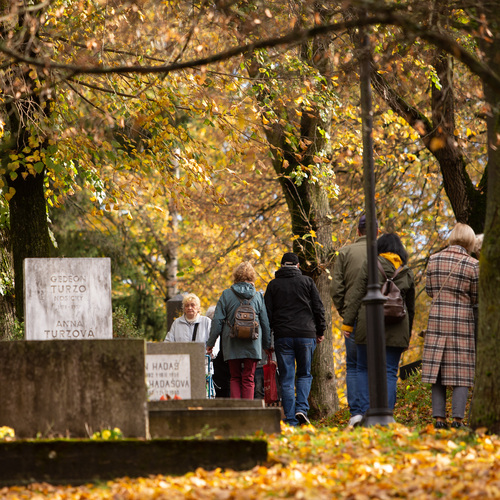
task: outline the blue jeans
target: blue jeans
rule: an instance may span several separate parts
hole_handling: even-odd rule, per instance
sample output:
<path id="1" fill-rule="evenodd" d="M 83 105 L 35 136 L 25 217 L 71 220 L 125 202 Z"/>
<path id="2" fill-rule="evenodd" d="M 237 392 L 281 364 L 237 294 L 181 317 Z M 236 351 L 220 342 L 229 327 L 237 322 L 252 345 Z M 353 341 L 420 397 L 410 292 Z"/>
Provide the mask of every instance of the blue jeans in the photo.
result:
<path id="1" fill-rule="evenodd" d="M 365 344 L 357 344 L 357 381 L 360 407 L 363 415 L 370 408 L 369 394 L 368 372 L 367 361 L 367 349 Z M 388 405 L 389 409 L 394 409 L 396 401 L 397 389 L 397 377 L 400 359 L 404 349 L 399 347 L 386 347 L 386 363 L 387 383 Z"/>
<path id="2" fill-rule="evenodd" d="M 308 398 L 312 382 L 311 367 L 313 354 L 316 346 L 316 338 L 294 338 L 288 337 L 275 339 L 274 344 L 279 373 L 279 379 L 281 388 L 283 409 L 285 414 L 285 422 L 290 425 L 295 426 L 300 425 L 296 417 L 296 413 L 300 412 L 307 416 L 309 408 Z"/>
<path id="3" fill-rule="evenodd" d="M 354 331 L 349 338 L 345 337 L 346 365 L 346 379 L 347 399 L 351 416 L 358 415 L 362 415 L 358 392 L 357 381 L 357 349 L 354 338 Z"/>

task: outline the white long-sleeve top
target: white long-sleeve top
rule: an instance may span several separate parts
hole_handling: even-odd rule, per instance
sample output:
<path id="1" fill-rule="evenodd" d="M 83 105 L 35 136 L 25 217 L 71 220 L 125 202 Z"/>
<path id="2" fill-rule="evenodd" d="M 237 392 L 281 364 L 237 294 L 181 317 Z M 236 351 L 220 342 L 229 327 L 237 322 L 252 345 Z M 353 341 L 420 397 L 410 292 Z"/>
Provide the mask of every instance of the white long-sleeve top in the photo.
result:
<path id="1" fill-rule="evenodd" d="M 165 342 L 191 342 L 193 336 L 194 326 L 197 322 L 198 326 L 195 341 L 198 342 L 202 342 L 206 344 L 209 336 L 211 325 L 211 319 L 205 316 L 198 315 L 194 321 L 189 322 L 183 314 L 180 318 L 175 319 L 165 339 Z"/>

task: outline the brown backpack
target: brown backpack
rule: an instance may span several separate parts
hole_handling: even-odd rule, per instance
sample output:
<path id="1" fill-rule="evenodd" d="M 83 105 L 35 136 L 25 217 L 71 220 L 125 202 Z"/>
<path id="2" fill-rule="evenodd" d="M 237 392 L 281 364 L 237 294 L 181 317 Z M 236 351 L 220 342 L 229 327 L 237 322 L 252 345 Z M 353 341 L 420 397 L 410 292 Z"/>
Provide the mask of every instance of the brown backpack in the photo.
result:
<path id="1" fill-rule="evenodd" d="M 235 294 L 240 303 L 235 312 L 234 318 L 234 322 L 231 329 L 230 336 L 232 338 L 255 340 L 259 338 L 259 326 L 257 313 L 248 300 L 242 300 Z"/>
<path id="2" fill-rule="evenodd" d="M 393 281 L 398 274 L 402 270 L 404 266 L 400 266 L 395 272 L 391 278 L 388 278 L 381 263 L 377 260 L 379 271 L 380 269 L 381 274 L 385 281 L 381 289 L 381 293 L 387 298 L 383 306 L 384 310 L 384 318 L 386 324 L 393 324 L 401 322 L 406 316 L 407 312 L 404 300 L 402 296 L 401 291 Z"/>

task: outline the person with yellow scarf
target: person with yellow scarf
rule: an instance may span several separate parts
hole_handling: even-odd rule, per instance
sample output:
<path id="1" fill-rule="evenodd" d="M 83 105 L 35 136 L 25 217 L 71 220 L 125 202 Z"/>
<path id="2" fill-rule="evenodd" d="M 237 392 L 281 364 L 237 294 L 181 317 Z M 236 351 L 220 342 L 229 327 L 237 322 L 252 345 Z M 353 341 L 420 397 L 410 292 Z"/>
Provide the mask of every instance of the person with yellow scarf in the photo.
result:
<path id="1" fill-rule="evenodd" d="M 407 264 L 408 255 L 398 235 L 394 233 L 389 233 L 378 237 L 377 246 L 378 259 L 386 275 L 390 279 L 401 266 L 393 281 L 400 290 L 408 313 L 398 322 L 385 324 L 385 329 L 388 405 L 390 409 L 394 408 L 396 400 L 398 368 L 402 353 L 407 349 L 409 345 L 415 309 L 415 295 L 414 274 Z M 355 285 L 346 296 L 346 305 L 343 320 L 342 332 L 348 337 L 356 323 L 356 332 L 355 339 L 357 351 L 357 379 L 361 410 L 364 415 L 370 406 L 367 361 L 366 309 L 362 300 L 367 292 L 368 274 L 366 261 L 361 268 Z M 379 280 L 381 287 L 386 280 L 379 269 Z"/>

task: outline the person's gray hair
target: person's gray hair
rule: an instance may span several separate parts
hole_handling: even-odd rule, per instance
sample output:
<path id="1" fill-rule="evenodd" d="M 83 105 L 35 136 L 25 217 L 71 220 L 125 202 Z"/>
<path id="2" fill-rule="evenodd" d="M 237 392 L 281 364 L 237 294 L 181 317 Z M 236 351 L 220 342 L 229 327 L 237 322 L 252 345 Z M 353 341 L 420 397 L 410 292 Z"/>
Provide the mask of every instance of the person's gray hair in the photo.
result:
<path id="1" fill-rule="evenodd" d="M 216 306 L 213 305 L 209 307 L 208 308 L 205 314 L 208 318 L 213 319 L 214 314 L 215 312 Z"/>
<path id="2" fill-rule="evenodd" d="M 476 238 L 474 247 L 474 251 L 473 252 L 477 255 L 479 255 L 480 254 L 483 242 L 484 234 L 480 234 L 476 236 Z"/>
<path id="3" fill-rule="evenodd" d="M 182 302 L 182 306 L 184 307 L 186 303 L 195 303 L 197 306 L 199 310 L 201 306 L 201 303 L 199 297 L 193 293 L 187 293 L 183 298 Z"/>

